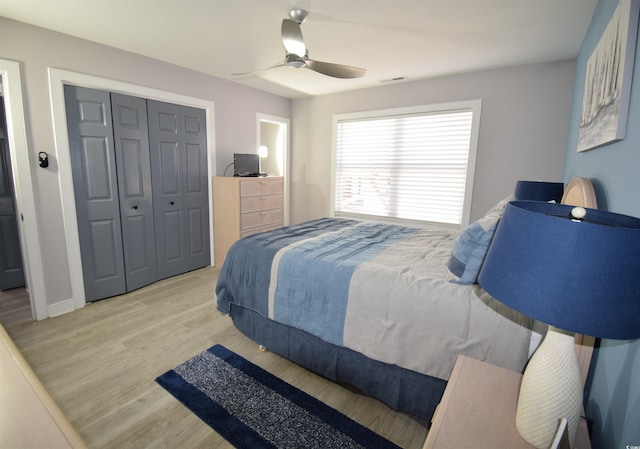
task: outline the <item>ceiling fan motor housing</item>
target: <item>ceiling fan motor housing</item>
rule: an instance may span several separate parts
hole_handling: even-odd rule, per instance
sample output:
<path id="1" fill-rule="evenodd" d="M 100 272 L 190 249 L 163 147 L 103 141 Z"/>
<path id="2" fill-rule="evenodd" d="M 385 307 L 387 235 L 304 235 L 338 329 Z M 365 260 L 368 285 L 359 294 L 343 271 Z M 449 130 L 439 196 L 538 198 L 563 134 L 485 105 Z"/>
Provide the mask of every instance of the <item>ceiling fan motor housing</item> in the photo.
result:
<path id="1" fill-rule="evenodd" d="M 304 23 L 308 15 L 308 11 L 301 9 L 293 9 L 289 11 L 289 17 L 293 20 L 300 24 Z"/>

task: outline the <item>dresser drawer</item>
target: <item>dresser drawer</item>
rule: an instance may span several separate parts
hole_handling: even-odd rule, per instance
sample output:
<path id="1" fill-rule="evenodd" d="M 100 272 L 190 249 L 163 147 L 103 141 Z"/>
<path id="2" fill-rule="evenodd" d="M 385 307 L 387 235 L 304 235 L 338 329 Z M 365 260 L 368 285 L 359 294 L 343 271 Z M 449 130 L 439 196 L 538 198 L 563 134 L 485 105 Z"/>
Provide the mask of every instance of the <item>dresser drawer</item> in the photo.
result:
<path id="1" fill-rule="evenodd" d="M 282 207 L 277 209 L 273 209 L 261 211 L 245 213 L 241 213 L 241 232 L 244 233 L 251 228 L 259 227 L 269 225 L 282 225 L 284 216 Z"/>
<path id="2" fill-rule="evenodd" d="M 284 193 L 284 182 L 282 178 L 272 179 L 264 178 L 266 179 L 243 179 L 240 185 L 240 197 L 270 194 Z"/>
<path id="3" fill-rule="evenodd" d="M 241 233 L 241 238 L 243 238 L 252 235 L 271 230 L 274 230 L 282 227 L 282 225 L 280 224 L 271 224 L 269 225 L 263 226 L 256 228 L 252 228 Z"/>
<path id="4" fill-rule="evenodd" d="M 276 194 L 274 195 L 269 195 L 249 196 L 241 198 L 241 213 L 260 211 L 270 209 L 283 208 L 283 194 Z"/>

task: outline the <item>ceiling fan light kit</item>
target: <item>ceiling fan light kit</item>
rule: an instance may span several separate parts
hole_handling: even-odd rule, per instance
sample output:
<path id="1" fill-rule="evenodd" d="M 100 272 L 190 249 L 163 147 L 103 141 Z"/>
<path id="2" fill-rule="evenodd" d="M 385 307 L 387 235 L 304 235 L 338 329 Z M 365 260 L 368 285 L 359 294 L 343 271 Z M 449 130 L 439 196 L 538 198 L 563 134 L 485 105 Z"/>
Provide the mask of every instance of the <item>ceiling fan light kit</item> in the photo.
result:
<path id="1" fill-rule="evenodd" d="M 308 58 L 308 51 L 306 48 L 300 26 L 306 19 L 309 13 L 305 10 L 299 9 L 294 9 L 289 12 L 290 19 L 283 19 L 281 30 L 281 38 L 286 51 L 285 59 L 282 63 L 277 63 L 267 68 L 252 72 L 240 73 L 232 74 L 236 76 L 243 76 L 254 75 L 275 68 L 285 66 L 296 68 L 306 68 L 327 76 L 344 79 L 358 78 L 364 76 L 366 69 L 339 64 L 312 60 Z"/>
<path id="2" fill-rule="evenodd" d="M 288 54 L 286 58 L 286 64 L 293 68 L 300 68 L 304 66 L 305 64 L 305 60 L 294 54 Z"/>

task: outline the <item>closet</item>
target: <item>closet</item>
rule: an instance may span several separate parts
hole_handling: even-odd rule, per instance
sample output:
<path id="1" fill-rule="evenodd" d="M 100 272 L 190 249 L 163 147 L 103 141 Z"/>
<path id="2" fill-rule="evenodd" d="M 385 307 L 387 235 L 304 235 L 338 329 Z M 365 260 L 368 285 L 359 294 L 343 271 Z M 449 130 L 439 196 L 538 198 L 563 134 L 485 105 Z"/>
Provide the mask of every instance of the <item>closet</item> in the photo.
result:
<path id="1" fill-rule="evenodd" d="M 85 293 L 88 302 L 125 293 L 161 279 L 210 265 L 206 131 L 204 110 L 65 84 L 65 102 Z"/>

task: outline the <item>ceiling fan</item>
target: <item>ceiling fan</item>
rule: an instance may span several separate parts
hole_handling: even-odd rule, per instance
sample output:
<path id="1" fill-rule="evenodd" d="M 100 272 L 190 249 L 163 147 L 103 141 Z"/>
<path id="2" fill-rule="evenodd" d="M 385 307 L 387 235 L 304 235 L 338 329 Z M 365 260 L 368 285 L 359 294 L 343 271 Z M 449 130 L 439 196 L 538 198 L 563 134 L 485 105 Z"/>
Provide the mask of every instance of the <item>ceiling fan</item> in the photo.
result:
<path id="1" fill-rule="evenodd" d="M 289 12 L 290 19 L 283 19 L 281 29 L 282 41 L 286 51 L 285 59 L 269 67 L 257 71 L 232 74 L 235 76 L 251 76 L 274 68 L 287 66 L 295 68 L 306 68 L 327 76 L 344 79 L 357 78 L 361 77 L 366 73 L 366 69 L 344 65 L 313 60 L 308 58 L 308 51 L 305 46 L 303 37 L 300 26 L 306 19 L 309 13 L 305 10 L 299 9 L 294 9 Z"/>

